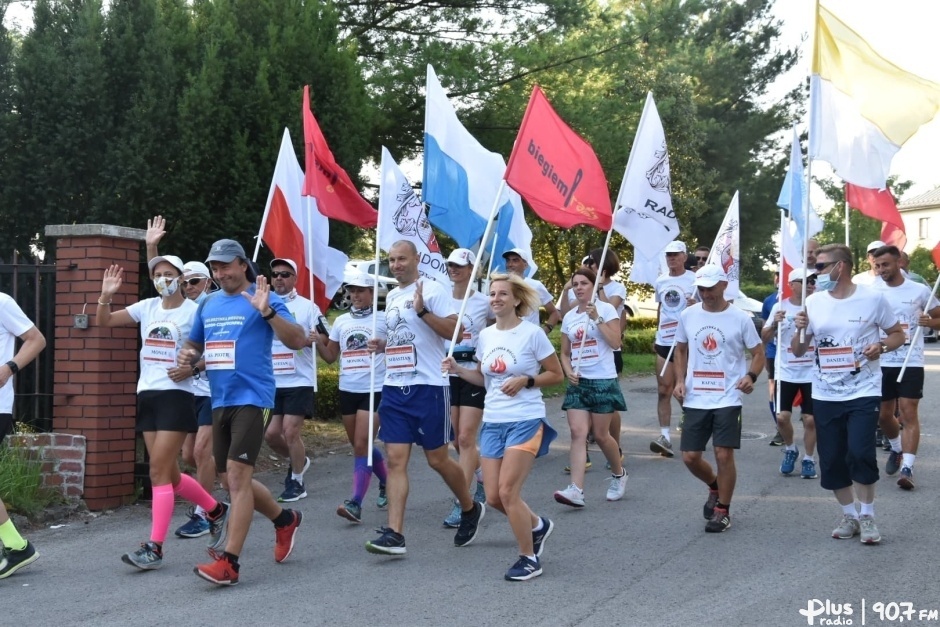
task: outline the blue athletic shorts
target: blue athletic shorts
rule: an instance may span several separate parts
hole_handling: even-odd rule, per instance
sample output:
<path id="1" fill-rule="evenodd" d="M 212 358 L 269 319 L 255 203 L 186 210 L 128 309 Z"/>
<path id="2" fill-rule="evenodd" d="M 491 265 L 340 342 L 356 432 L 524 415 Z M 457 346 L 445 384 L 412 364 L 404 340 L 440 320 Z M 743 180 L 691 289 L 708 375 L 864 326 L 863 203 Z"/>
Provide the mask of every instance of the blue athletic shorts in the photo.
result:
<path id="1" fill-rule="evenodd" d="M 503 423 L 484 422 L 481 427 L 480 436 L 480 454 L 482 458 L 501 459 L 504 455 L 506 449 L 526 443 L 533 439 L 537 434 L 540 427 L 544 427 L 542 438 L 536 457 L 540 457 L 548 453 L 550 444 L 555 440 L 558 434 L 545 419 L 531 419 L 522 421 Z"/>
<path id="2" fill-rule="evenodd" d="M 195 408 L 198 428 L 205 426 L 212 427 L 212 413 L 211 396 L 195 396 Z"/>
<path id="3" fill-rule="evenodd" d="M 454 439 L 450 416 L 449 386 L 416 385 L 400 387 L 387 385 L 383 387 L 379 412 L 382 421 L 381 438 L 386 444 L 417 444 L 427 450 L 433 450 L 445 445 Z"/>

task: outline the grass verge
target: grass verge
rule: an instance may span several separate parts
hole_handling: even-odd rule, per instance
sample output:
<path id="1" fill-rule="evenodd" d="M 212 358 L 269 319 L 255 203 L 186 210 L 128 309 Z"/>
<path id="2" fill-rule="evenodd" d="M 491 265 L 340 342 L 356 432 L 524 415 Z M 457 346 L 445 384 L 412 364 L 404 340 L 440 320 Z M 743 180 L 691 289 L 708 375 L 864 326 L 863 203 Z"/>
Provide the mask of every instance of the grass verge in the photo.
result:
<path id="1" fill-rule="evenodd" d="M 30 517 L 35 516 L 47 507 L 61 499 L 56 491 L 42 486 L 41 463 L 19 447 L 3 446 L 0 450 L 0 493 L 7 508 L 11 511 Z"/>

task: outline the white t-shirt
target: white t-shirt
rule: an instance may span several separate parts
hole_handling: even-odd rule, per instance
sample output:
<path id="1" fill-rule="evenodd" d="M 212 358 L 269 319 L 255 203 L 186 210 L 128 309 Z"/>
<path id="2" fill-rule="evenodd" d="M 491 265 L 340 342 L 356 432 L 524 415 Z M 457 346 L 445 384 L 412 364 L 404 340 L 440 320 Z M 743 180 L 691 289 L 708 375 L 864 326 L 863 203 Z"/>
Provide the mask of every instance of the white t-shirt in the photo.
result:
<path id="1" fill-rule="evenodd" d="M 571 360 L 572 368 L 577 363 L 582 340 L 584 345 L 579 368 L 580 376 L 586 379 L 597 380 L 617 378 L 613 357 L 613 350 L 603 337 L 597 323 L 590 321 L 586 312 L 579 313 L 575 307 L 567 313 L 562 321 L 561 332 L 568 337 L 571 344 Z M 614 307 L 608 303 L 596 300 L 595 304 L 600 323 L 617 320 L 619 326 L 619 318 Z"/>
<path id="2" fill-rule="evenodd" d="M 621 283 L 613 280 L 603 286 L 603 291 L 608 301 L 615 297 L 619 297 L 621 300 L 620 306 L 616 307 L 618 317 L 622 315 L 624 309 L 627 296 L 627 292 L 625 286 Z M 567 292 L 568 303 L 572 307 L 576 306 L 577 300 L 573 289 L 569 288 Z"/>
<path id="3" fill-rule="evenodd" d="M 489 306 L 489 299 L 481 293 L 474 291 L 468 300 L 466 309 L 462 323 L 463 327 L 462 335 L 458 341 L 455 351 L 467 351 L 474 350 L 477 345 L 479 333 L 487 326 L 488 320 L 492 318 Z M 453 306 L 458 313 L 462 304 L 462 299 L 452 297 Z M 472 362 L 461 361 L 461 365 L 465 367 L 472 367 Z M 446 339 L 445 348 L 449 349 L 450 341 Z"/>
<path id="4" fill-rule="evenodd" d="M 932 296 L 930 288 L 906 278 L 900 285 L 893 287 L 883 281 L 874 285 L 875 289 L 882 293 L 895 315 L 899 319 L 905 334 L 905 342 L 903 346 L 894 351 L 887 352 L 881 356 L 881 366 L 886 367 L 902 367 L 911 343 L 918 327 L 918 318 L 926 310 L 928 311 L 940 306 L 940 302 Z M 924 367 L 924 340 L 922 330 L 911 352 L 911 356 L 907 365 L 911 367 Z M 882 332 L 881 337 L 887 336 Z"/>
<path id="5" fill-rule="evenodd" d="M 540 388 L 523 388 L 513 398 L 501 392 L 501 387 L 507 379 L 517 376 L 536 376 L 540 370 L 540 362 L 554 353 L 554 347 L 540 327 L 523 320 L 511 330 L 500 330 L 494 325 L 481 331 L 477 348 L 477 359 L 484 377 L 486 393 L 484 401 L 483 421 L 493 423 L 507 423 L 535 419 L 545 419 L 546 411 Z"/>
<path id="6" fill-rule="evenodd" d="M 313 347 L 305 346 L 299 350 L 294 350 L 287 347 L 281 342 L 275 333 L 272 345 L 272 356 L 275 378 L 275 384 L 278 389 L 316 386 L 316 361 Z M 281 297 L 297 323 L 303 328 L 306 337 L 315 326 L 321 314 L 318 306 L 308 299 L 299 295 L 295 291 Z"/>
<path id="7" fill-rule="evenodd" d="M 654 297 L 659 306 L 659 325 L 657 329 L 654 342 L 661 346 L 669 346 L 673 344 L 680 314 L 687 308 L 687 299 L 692 297 L 696 292 L 694 284 L 695 274 L 690 271 L 686 271 L 681 276 L 672 276 L 667 273 L 659 276 L 656 280 L 654 286 Z"/>
<path id="8" fill-rule="evenodd" d="M 386 311 L 387 333 L 385 385 L 396 386 L 425 385 L 440 386 L 449 385 L 449 377 L 442 375 L 441 365 L 446 353 L 444 346 L 445 340 L 436 334 L 431 327 L 418 317 L 413 305 L 416 282 L 404 287 L 396 287 L 386 297 Z M 421 279 L 424 306 L 431 314 L 444 318 L 457 315 L 450 293 L 436 281 Z"/>
<path id="9" fill-rule="evenodd" d="M 880 275 L 871 273 L 867 271 L 865 272 L 859 273 L 853 276 L 852 281 L 855 285 L 873 286 L 878 283 L 884 283 L 880 276 Z"/>
<path id="10" fill-rule="evenodd" d="M 167 374 L 168 369 L 176 366 L 178 352 L 185 340 L 189 338 L 194 316 L 198 307 L 192 300 L 185 299 L 179 307 L 168 309 L 162 308 L 162 298 L 156 297 L 143 300 L 126 308 L 127 312 L 134 321 L 140 324 L 142 343 L 140 355 L 140 376 L 137 388 L 137 393 L 156 390 L 180 390 L 193 393 L 193 384 L 188 378 L 178 383 L 172 381 Z"/>
<path id="11" fill-rule="evenodd" d="M 777 312 L 782 309 L 786 316 L 779 326 L 781 341 L 777 348 L 776 363 L 779 367 L 779 374 L 780 380 L 793 383 L 810 383 L 813 379 L 813 365 L 815 361 L 815 346 L 813 341 L 803 356 L 797 358 L 793 353 L 791 346 L 791 341 L 797 330 L 794 323 L 794 316 L 802 310 L 802 305 L 794 305 L 789 298 L 780 303 L 775 303 L 772 307 L 764 328 L 771 328 Z M 778 336 L 775 332 L 774 339 Z"/>
<path id="12" fill-rule="evenodd" d="M 0 364 L 5 363 L 13 359 L 15 352 L 15 340 L 35 326 L 24 313 L 12 297 L 4 293 L 0 293 L 0 360 Z M 10 377 L 0 390 L 0 414 L 12 414 L 14 399 L 14 377 Z"/>
<path id="13" fill-rule="evenodd" d="M 527 277 L 523 280 L 537 292 L 539 302 L 541 307 L 554 302 L 552 296 L 541 282 L 532 278 Z M 529 312 L 523 319 L 539 326 L 539 311 L 537 310 L 533 312 Z"/>
<path id="14" fill-rule="evenodd" d="M 340 351 L 339 360 L 339 389 L 346 392 L 359 393 L 369 392 L 370 372 L 372 365 L 372 358 L 367 345 L 372 336 L 373 316 L 375 320 L 375 338 L 386 338 L 386 316 L 384 311 L 362 317 L 354 316 L 350 313 L 345 313 L 336 319 L 330 331 L 329 339 L 338 343 Z M 375 387 L 373 391 L 381 391 L 385 375 L 385 354 L 375 353 Z"/>
<path id="15" fill-rule="evenodd" d="M 809 320 L 808 332 L 813 335 L 812 340 L 816 347 L 816 358 L 814 366 L 813 399 L 835 401 L 874 396 L 880 397 L 882 380 L 880 360 L 868 361 L 862 354 L 862 350 L 866 345 L 880 342 L 880 330 L 897 324 L 897 318 L 880 292 L 872 288 L 859 285 L 851 296 L 841 299 L 833 298 L 829 292 L 816 292 L 807 298 L 806 307 Z"/>
<path id="16" fill-rule="evenodd" d="M 683 406 L 692 408 L 712 409 L 742 405 L 741 392 L 735 386 L 747 372 L 745 349 L 752 349 L 760 345 L 760 340 L 752 320 L 746 313 L 730 304 L 722 312 L 706 312 L 700 302 L 685 309 L 680 315 L 675 337 L 676 343 L 688 343 L 688 363 L 685 381 L 686 394 Z"/>

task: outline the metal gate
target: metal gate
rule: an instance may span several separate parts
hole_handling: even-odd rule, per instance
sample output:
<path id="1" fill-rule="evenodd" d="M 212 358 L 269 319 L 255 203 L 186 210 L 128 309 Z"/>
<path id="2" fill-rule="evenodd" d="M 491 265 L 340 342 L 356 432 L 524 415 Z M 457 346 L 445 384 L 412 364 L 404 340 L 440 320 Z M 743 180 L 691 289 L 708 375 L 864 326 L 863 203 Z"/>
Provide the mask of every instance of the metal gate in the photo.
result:
<path id="1" fill-rule="evenodd" d="M 14 251 L 11 264 L 0 259 L 0 290 L 14 298 L 23 311 L 44 335 L 47 344 L 45 349 L 34 362 L 22 369 L 15 379 L 15 393 L 14 416 L 17 421 L 28 424 L 36 430 L 46 432 L 52 431 L 53 406 L 55 323 L 55 264 L 42 264 L 38 259 L 29 259 Z M 17 349 L 21 343 L 17 340 Z"/>

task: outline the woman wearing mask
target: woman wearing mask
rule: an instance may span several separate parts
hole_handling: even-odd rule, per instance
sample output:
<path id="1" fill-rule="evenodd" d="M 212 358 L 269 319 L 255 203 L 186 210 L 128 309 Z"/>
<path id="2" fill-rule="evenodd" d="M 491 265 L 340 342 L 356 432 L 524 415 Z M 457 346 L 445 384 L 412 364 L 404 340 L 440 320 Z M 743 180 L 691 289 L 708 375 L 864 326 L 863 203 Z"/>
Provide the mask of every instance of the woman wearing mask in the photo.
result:
<path id="1" fill-rule="evenodd" d="M 221 545 L 223 528 L 228 506 L 217 501 L 194 479 L 180 472 L 177 460 L 186 435 L 197 430 L 192 380 L 193 369 L 177 367 L 177 352 L 188 337 L 197 305 L 185 298 L 181 286 L 183 263 L 177 256 L 167 255 L 152 258 L 148 264 L 158 297 L 143 300 L 117 312 L 111 310 L 112 299 L 123 283 L 124 269 L 114 264 L 105 270 L 96 315 L 96 325 L 104 327 L 140 325 L 142 341 L 136 423 L 136 430 L 142 433 L 150 460 L 150 476 L 152 484 L 152 522 L 150 540 L 142 544 L 140 549 L 121 556 L 124 562 L 143 570 L 152 570 L 162 567 L 164 541 L 169 529 L 177 494 L 206 510 L 211 534 L 210 547 Z"/>

